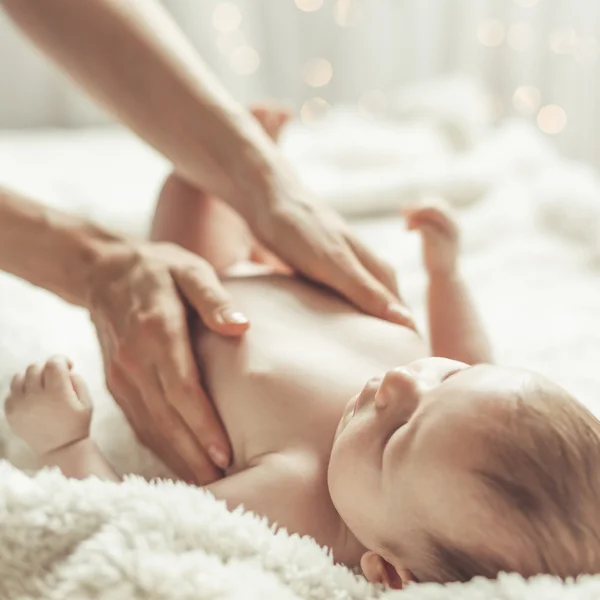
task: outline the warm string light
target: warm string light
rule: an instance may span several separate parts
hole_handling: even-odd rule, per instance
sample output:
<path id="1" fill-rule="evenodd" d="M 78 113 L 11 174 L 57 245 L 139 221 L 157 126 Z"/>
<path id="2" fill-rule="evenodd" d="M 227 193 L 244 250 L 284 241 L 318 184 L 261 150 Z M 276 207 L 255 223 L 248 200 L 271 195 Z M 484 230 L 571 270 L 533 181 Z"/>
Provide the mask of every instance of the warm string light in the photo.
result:
<path id="1" fill-rule="evenodd" d="M 238 7 L 233 2 L 221 2 L 215 6 L 212 16 L 212 24 L 215 29 L 220 32 L 234 32 L 238 30 L 242 22 L 242 15 Z"/>
<path id="2" fill-rule="evenodd" d="M 374 89 L 372 90 L 367 90 L 363 92 L 358 102 L 359 111 L 364 114 L 370 115 L 377 114 L 384 114 L 388 107 L 388 99 L 384 92 L 380 90 Z"/>
<path id="3" fill-rule="evenodd" d="M 361 10 L 356 0 L 336 0 L 334 7 L 334 13 L 333 15 L 335 23 L 341 27 L 353 27 L 357 25 L 362 16 Z"/>
<path id="4" fill-rule="evenodd" d="M 518 113 L 525 116 L 531 116 L 535 114 L 539 108 L 541 103 L 541 94 L 540 90 L 533 86 L 526 86 L 524 85 L 517 88 L 513 94 L 512 101 L 513 106 Z"/>
<path id="5" fill-rule="evenodd" d="M 323 5 L 324 0 L 295 0 L 295 5 L 296 3 L 297 8 L 305 12 L 313 12 L 319 10 Z"/>
<path id="6" fill-rule="evenodd" d="M 236 48 L 231 52 L 230 59 L 230 64 L 233 71 L 240 75 L 250 75 L 256 72 L 260 65 L 260 56 L 256 50 L 250 46 L 241 46 Z"/>
<path id="7" fill-rule="evenodd" d="M 525 22 L 518 22 L 511 25 L 508 30 L 507 39 L 508 44 L 513 50 L 522 52 L 528 50 L 533 46 L 535 39 L 535 34 L 530 24 Z"/>
<path id="8" fill-rule="evenodd" d="M 540 110 L 537 117 L 537 122 L 540 129 L 546 134 L 555 135 L 563 131 L 567 124 L 567 116 L 565 110 L 561 107 L 554 104 L 543 106 Z"/>
<path id="9" fill-rule="evenodd" d="M 493 47 L 500 46 L 504 40 L 505 34 L 505 28 L 503 23 L 496 19 L 488 19 L 479 23 L 477 30 L 477 37 L 481 44 L 488 47 Z"/>
<path id="10" fill-rule="evenodd" d="M 248 44 L 243 33 L 240 29 L 243 19 L 240 9 L 234 2 L 220 2 L 214 8 L 211 21 L 214 29 L 218 32 L 216 42 L 219 52 L 228 57 L 231 68 L 238 75 L 247 76 L 256 72 L 260 65 L 260 57 L 256 49 Z"/>
<path id="11" fill-rule="evenodd" d="M 594 36 L 590 35 L 585 35 L 579 36 L 572 27 L 567 29 L 554 31 L 550 34 L 549 41 L 550 48 L 555 54 L 564 55 L 571 54 L 577 61 L 584 62 L 597 60 L 600 54 L 600 44 Z"/>
<path id="12" fill-rule="evenodd" d="M 310 87 L 322 87 L 328 84 L 332 78 L 333 74 L 333 69 L 331 63 L 327 60 L 323 58 L 315 58 L 306 63 L 303 68 L 303 79 Z"/>
<path id="13" fill-rule="evenodd" d="M 217 4 L 212 15 L 212 24 L 217 33 L 216 43 L 220 52 L 229 58 L 232 70 L 239 75 L 250 75 L 256 72 L 260 66 L 260 56 L 256 49 L 249 45 L 240 29 L 244 17 L 235 2 L 225 1 Z M 560 134 L 567 125 L 566 111 L 560 105 L 550 104 L 541 107 L 541 91 L 534 86 L 522 85 L 515 90 L 512 97 L 512 104 L 516 112 L 524 116 L 534 116 L 537 112 L 537 124 L 541 131 L 550 135 Z M 480 22 L 477 28 L 477 37 L 480 43 L 487 47 L 498 47 L 506 40 L 509 47 L 521 53 L 528 50 L 535 44 L 535 32 L 529 23 L 522 21 L 511 24 L 508 28 L 498 19 L 491 18 Z M 600 42 L 591 35 L 579 36 L 573 27 L 552 32 L 549 41 L 551 50 L 558 55 L 572 55 L 577 61 L 596 61 L 600 55 Z M 324 58 L 313 58 L 304 65 L 302 72 L 304 82 L 311 87 L 317 88 L 327 86 L 334 75 L 331 62 Z M 389 101 L 383 90 L 365 90 L 358 101 L 359 112 L 370 115 L 386 113 Z M 361 16 L 356 0 L 336 0 L 334 7 L 334 22 L 341 27 L 351 27 L 357 24 Z M 321 120 L 331 108 L 330 104 L 320 96 L 306 99 L 300 110 L 300 118 L 304 123 L 313 124 Z M 296 7 L 305 12 L 316 12 L 324 6 L 324 0 L 295 0 Z M 505 108 L 499 95 L 490 95 L 491 118 L 496 121 L 504 114 Z M 516 5 L 526 8 L 535 7 L 541 0 L 513 0 Z"/>
<path id="14" fill-rule="evenodd" d="M 300 117 L 303 122 L 307 124 L 313 124 L 324 118 L 327 113 L 331 109 L 331 105 L 327 101 L 320 97 L 314 97 L 305 101 L 300 110 Z"/>

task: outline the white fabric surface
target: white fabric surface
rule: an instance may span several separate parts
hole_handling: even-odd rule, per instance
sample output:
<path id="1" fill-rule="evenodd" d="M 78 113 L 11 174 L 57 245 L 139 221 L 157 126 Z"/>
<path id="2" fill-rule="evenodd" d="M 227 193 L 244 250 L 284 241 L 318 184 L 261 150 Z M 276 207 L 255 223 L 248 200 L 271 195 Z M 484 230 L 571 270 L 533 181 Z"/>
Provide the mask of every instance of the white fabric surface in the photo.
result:
<path id="1" fill-rule="evenodd" d="M 353 115 L 341 112 L 317 130 L 291 129 L 283 142 L 311 186 L 349 214 L 381 212 L 426 192 L 443 190 L 454 203 L 465 205 L 458 213 L 464 233 L 464 270 L 494 341 L 499 361 L 536 369 L 567 387 L 600 416 L 600 383 L 596 366 L 600 350 L 600 278 L 596 268 L 596 241 L 600 215 L 600 186 L 591 172 L 560 159 L 533 130 L 517 121 L 497 131 L 456 112 L 450 129 L 446 126 L 448 110 L 422 106 L 420 120 L 381 123 L 359 120 Z M 134 482 L 121 487 L 95 482 L 69 482 L 57 475 L 41 475 L 32 483 L 5 466 L 0 474 L 0 586 L 16 585 L 1 598 L 282 598 L 369 598 L 366 588 L 332 566 L 306 541 L 272 536 L 249 518 L 228 514 L 199 491 L 180 486 Z M 0 135 L 0 181 L 118 229 L 144 234 L 155 195 L 168 166 L 151 151 L 118 129 Z M 87 314 L 6 274 L 0 274 L 0 398 L 4 397 L 11 375 L 31 362 L 44 360 L 53 353 L 67 353 L 89 383 L 97 406 L 92 432 L 119 472 L 156 476 L 165 472 L 136 442 L 104 387 L 99 350 Z M 404 232 L 401 220 L 391 215 L 353 221 L 361 236 L 397 267 L 403 291 L 423 323 L 424 276 L 420 268 L 417 238 Z M 496 583 L 479 582 L 447 589 L 426 586 L 411 589 L 402 597 L 419 599 L 452 598 L 464 600 L 494 596 L 516 600 L 535 598 L 598 598 L 600 578 L 565 587 L 545 578 L 527 585 L 518 578 L 505 578 Z M 0 424 L 0 454 L 22 468 L 31 465 L 27 451 Z M 477 94 L 457 88 L 458 105 L 477 104 Z M 33 591 L 17 593 L 20 575 Z M 456 132 L 467 148 L 457 153 Z"/>

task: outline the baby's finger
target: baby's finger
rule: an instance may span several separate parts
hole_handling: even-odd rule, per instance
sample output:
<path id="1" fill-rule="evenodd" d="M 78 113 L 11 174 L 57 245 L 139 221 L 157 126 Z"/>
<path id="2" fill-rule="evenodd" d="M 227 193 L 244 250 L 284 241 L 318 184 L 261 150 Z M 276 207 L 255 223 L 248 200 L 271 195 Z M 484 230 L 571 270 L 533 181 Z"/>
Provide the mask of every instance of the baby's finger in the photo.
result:
<path id="1" fill-rule="evenodd" d="M 11 382 L 11 394 L 19 395 L 24 392 L 24 386 L 25 376 L 20 373 L 14 376 Z"/>
<path id="2" fill-rule="evenodd" d="M 72 365 L 65 357 L 57 356 L 48 360 L 42 371 L 42 382 L 45 388 L 57 390 L 58 389 L 62 389 L 69 383 L 69 370 Z"/>
<path id="3" fill-rule="evenodd" d="M 77 397 L 81 403 L 85 408 L 92 408 L 93 405 L 91 395 L 88 387 L 83 378 L 79 374 L 75 373 L 70 373 L 70 381 L 72 385 Z"/>
<path id="4" fill-rule="evenodd" d="M 42 381 L 41 374 L 41 368 L 39 365 L 35 364 L 28 367 L 25 374 L 24 391 L 29 393 L 41 390 Z"/>

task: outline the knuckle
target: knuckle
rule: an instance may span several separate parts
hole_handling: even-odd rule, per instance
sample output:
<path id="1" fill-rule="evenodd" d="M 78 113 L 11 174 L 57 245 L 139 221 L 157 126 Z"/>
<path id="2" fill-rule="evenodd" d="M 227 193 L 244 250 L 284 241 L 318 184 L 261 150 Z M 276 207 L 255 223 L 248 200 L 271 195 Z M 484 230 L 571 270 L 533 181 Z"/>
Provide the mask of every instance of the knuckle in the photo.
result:
<path id="1" fill-rule="evenodd" d="M 152 338 L 158 341 L 163 342 L 171 336 L 172 330 L 171 319 L 168 318 L 167 311 L 159 309 L 155 309 L 140 316 L 139 321 L 138 321 L 143 334 Z"/>
<path id="2" fill-rule="evenodd" d="M 64 365 L 57 359 L 50 359 L 45 365 L 43 369 L 43 375 L 61 375 L 64 371 Z"/>
<path id="3" fill-rule="evenodd" d="M 6 399 L 4 406 L 4 411 L 7 417 L 8 417 L 12 416 L 15 412 L 16 406 L 17 406 L 17 402 L 15 397 L 11 395 L 9 395 Z"/>

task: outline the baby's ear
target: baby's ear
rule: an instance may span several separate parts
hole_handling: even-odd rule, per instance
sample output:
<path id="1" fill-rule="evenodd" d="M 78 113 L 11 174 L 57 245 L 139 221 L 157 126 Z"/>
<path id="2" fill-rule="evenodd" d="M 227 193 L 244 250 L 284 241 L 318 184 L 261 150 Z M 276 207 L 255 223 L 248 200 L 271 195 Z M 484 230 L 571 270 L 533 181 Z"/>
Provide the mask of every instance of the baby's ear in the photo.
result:
<path id="1" fill-rule="evenodd" d="M 380 555 L 371 551 L 368 551 L 362 556 L 360 564 L 364 575 L 369 582 L 374 583 L 381 583 L 393 589 L 402 589 L 404 585 L 415 579 L 411 572 L 398 566 L 395 566 L 386 560 Z"/>

